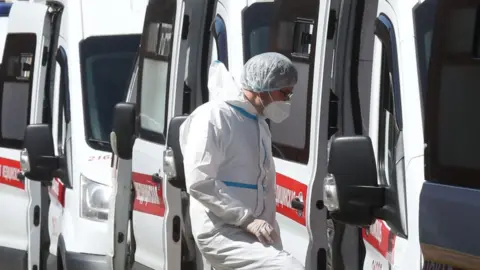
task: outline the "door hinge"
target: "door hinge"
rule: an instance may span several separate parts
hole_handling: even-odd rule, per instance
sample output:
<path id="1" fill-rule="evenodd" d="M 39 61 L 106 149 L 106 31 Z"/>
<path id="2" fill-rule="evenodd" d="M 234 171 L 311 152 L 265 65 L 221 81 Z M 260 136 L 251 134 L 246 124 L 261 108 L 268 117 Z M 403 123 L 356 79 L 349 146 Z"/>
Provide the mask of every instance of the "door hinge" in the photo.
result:
<path id="1" fill-rule="evenodd" d="M 183 24 L 182 32 L 181 36 L 182 40 L 186 40 L 188 37 L 190 22 L 189 17 L 188 15 L 184 15 Z"/>
<path id="2" fill-rule="evenodd" d="M 43 47 L 42 58 L 42 66 L 46 66 L 47 62 L 48 62 L 49 50 L 47 46 L 45 46 Z"/>
<path id="3" fill-rule="evenodd" d="M 337 25 L 337 21 L 336 10 L 332 9 L 331 9 L 329 13 L 329 17 L 327 34 L 327 38 L 328 40 L 332 40 L 334 37 L 336 31 Z"/>

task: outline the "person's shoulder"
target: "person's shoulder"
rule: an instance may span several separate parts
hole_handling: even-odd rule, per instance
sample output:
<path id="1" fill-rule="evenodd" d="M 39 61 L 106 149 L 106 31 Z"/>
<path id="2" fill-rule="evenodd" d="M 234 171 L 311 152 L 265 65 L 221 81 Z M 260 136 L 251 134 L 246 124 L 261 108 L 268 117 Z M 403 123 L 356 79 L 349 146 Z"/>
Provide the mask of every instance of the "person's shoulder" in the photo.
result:
<path id="1" fill-rule="evenodd" d="M 222 122 L 232 115 L 232 111 L 230 107 L 226 102 L 222 101 L 210 101 L 203 104 L 196 108 L 191 114 L 192 118 L 208 120 L 213 123 L 217 123 Z"/>

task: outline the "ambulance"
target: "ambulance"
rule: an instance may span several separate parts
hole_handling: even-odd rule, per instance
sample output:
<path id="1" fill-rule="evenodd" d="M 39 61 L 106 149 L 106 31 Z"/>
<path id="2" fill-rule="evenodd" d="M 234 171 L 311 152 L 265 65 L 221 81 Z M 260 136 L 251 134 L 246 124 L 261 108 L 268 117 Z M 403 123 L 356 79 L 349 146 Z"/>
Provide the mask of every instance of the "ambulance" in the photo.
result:
<path id="1" fill-rule="evenodd" d="M 476 0 L 379 0 L 375 22 L 375 35 L 369 113 L 363 117 L 369 118 L 368 133 L 356 136 L 338 136 L 331 141 L 327 174 L 324 180 L 324 203 L 335 221 L 364 228 L 362 232 L 366 253 L 362 269 L 480 269 L 480 238 L 478 213 L 480 209 L 479 155 L 480 147 L 478 140 L 480 129 L 477 121 L 480 80 L 479 39 L 480 1 Z"/>
<path id="2" fill-rule="evenodd" d="M 1 85 L 0 152 L 1 177 L 0 184 L 0 268 L 12 270 L 21 269 L 110 269 L 107 258 L 109 198 L 111 191 L 111 149 L 109 141 L 114 104 L 126 98 L 126 91 L 139 45 L 146 5 L 146 1 L 114 0 L 95 0 L 63 1 L 15 1 L 11 8 L 0 76 Z"/>
<path id="3" fill-rule="evenodd" d="M 292 114 L 283 124 L 271 124 L 273 147 L 277 169 L 277 213 L 285 249 L 304 262 L 307 269 L 477 269 L 479 252 L 475 234 L 478 187 L 475 183 L 477 168 L 475 117 L 478 55 L 477 0 L 432 0 L 418 1 L 380 0 L 374 4 L 358 1 L 234 1 L 205 2 L 201 8 L 188 1 L 150 1 L 145 27 L 154 24 L 159 31 L 143 33 L 137 69 L 132 77 L 128 102 L 116 105 L 111 143 L 115 154 L 113 165 L 116 175 L 111 219 L 113 231 L 111 254 L 115 265 L 137 269 L 209 269 L 208 263 L 198 253 L 190 233 L 181 152 L 178 143 L 178 129 L 188 113 L 208 99 L 207 70 L 209 63 L 216 59 L 224 63 L 238 81 L 243 63 L 253 55 L 266 51 L 278 51 L 290 57 L 299 70 L 299 82 L 293 99 Z M 171 7 L 160 12 L 160 3 Z M 202 9 L 205 16 L 197 17 Z"/>
<path id="4" fill-rule="evenodd" d="M 8 21 L 8 17 L 12 4 L 8 2 L 0 2 L 0 59 L 2 58 L 7 31 Z"/>
<path id="5" fill-rule="evenodd" d="M 109 218 L 112 235 L 110 254 L 115 269 L 209 269 L 209 265 L 198 252 L 191 234 L 188 211 L 188 196 L 185 187 L 181 155 L 178 144 L 178 128 L 188 114 L 201 104 L 209 100 L 208 77 L 210 64 L 214 61 L 222 62 L 238 82 L 245 62 L 253 56 L 266 51 L 277 51 L 291 58 L 299 72 L 299 82 L 295 89 L 291 117 L 281 124 L 271 123 L 273 149 L 277 170 L 277 216 L 285 249 L 304 263 L 307 269 L 323 269 L 338 254 L 328 255 L 327 229 L 337 226 L 331 221 L 323 204 L 323 179 L 326 173 L 328 139 L 335 134 L 354 134 L 352 103 L 358 108 L 358 56 L 361 50 L 361 28 L 366 4 L 362 1 L 322 1 L 314 0 L 290 1 L 226 1 L 152 0 L 148 4 L 137 63 L 132 76 L 127 102 L 116 105 L 111 143 L 114 154 L 113 168 L 115 178 Z M 361 246 L 360 229 L 348 225 L 344 234 L 345 265 L 346 269 L 361 269 L 363 257 L 359 251 Z M 339 99 L 348 98 L 347 106 L 340 106 Z M 338 120 L 337 116 L 347 114 L 345 119 Z M 350 73 L 354 73 L 354 79 L 350 79 Z"/>

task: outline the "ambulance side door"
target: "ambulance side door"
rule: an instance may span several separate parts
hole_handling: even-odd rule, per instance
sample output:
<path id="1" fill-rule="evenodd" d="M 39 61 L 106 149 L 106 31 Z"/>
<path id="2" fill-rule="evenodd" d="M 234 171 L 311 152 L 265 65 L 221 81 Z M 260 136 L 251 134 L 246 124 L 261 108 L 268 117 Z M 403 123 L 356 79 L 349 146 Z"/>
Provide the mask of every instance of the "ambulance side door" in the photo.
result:
<path id="1" fill-rule="evenodd" d="M 176 67 L 178 63 L 178 51 L 181 38 L 181 25 L 183 18 L 184 0 L 158 0 L 148 3 L 139 54 L 139 59 L 136 100 L 137 126 L 138 131 L 133 148 L 132 163 L 132 178 L 134 190 L 133 213 L 132 221 L 136 247 L 134 268 L 143 266 L 153 269 L 179 269 L 167 264 L 167 252 L 176 253 L 180 256 L 180 251 L 171 250 L 165 242 L 171 240 L 165 238 L 173 232 L 164 226 L 171 226 L 172 222 L 166 220 L 167 208 L 164 189 L 168 185 L 163 178 L 163 152 L 165 148 L 168 121 L 171 116 L 176 86 L 176 75 L 182 73 Z M 174 208 L 168 208 L 169 213 L 175 212 Z M 176 192 L 175 188 L 172 192 Z"/>
<path id="2" fill-rule="evenodd" d="M 17 176 L 20 171 L 19 156 L 22 148 L 25 129 L 29 124 L 42 123 L 44 108 L 44 92 L 46 81 L 48 52 L 50 48 L 51 26 L 47 5 L 24 2 L 14 2 L 9 15 L 8 29 L 0 74 L 0 110 L 1 114 L 0 123 L 0 204 L 4 207 L 0 207 L 0 265 L 6 269 L 37 269 L 43 266 L 41 252 L 48 252 L 48 247 L 43 243 L 45 234 L 42 230 L 47 230 L 47 220 L 42 213 L 48 209 L 48 190 L 38 182 L 30 181 L 26 179 L 20 180 Z"/>

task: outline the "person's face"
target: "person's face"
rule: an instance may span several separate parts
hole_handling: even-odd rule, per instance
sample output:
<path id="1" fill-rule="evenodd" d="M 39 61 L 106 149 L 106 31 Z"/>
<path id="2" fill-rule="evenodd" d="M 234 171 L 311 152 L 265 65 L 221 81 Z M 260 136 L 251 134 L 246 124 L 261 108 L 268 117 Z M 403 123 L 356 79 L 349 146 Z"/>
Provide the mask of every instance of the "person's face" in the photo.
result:
<path id="1" fill-rule="evenodd" d="M 260 93 L 259 95 L 262 100 L 263 104 L 265 107 L 269 104 L 274 101 L 290 101 L 291 98 L 293 94 L 293 87 L 288 87 L 290 88 L 284 88 L 280 90 L 274 91 L 267 93 Z"/>

